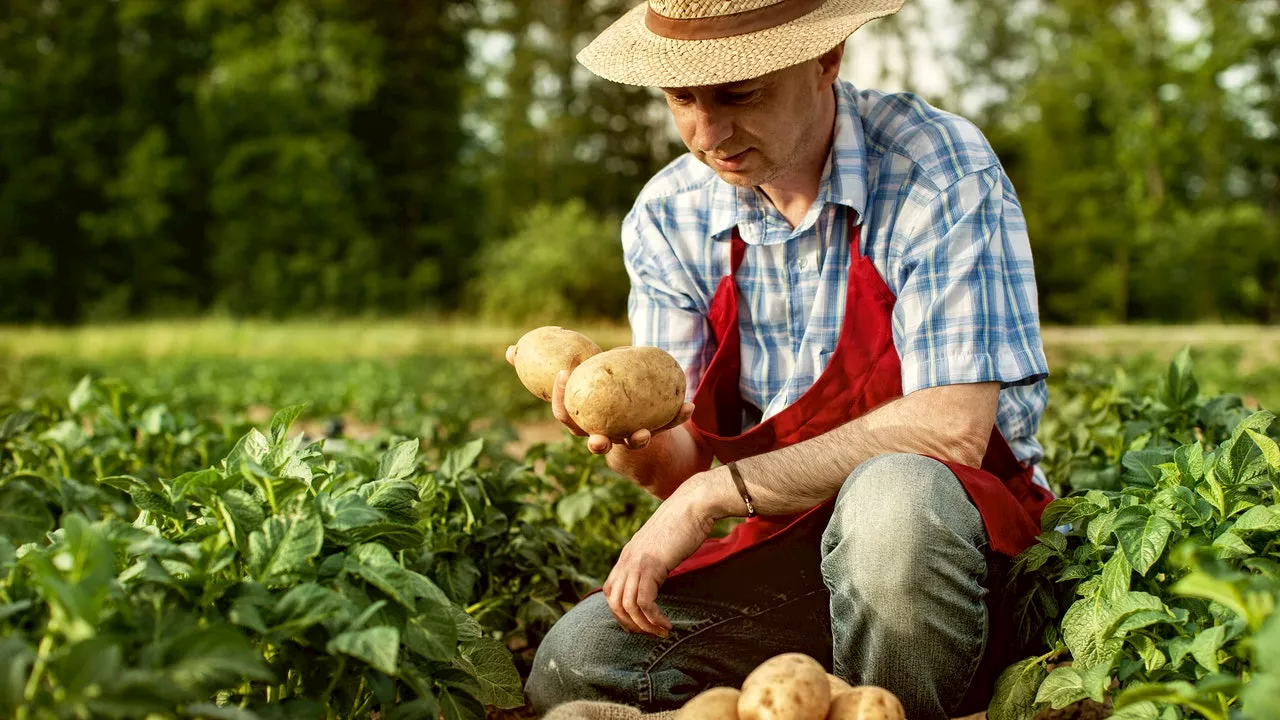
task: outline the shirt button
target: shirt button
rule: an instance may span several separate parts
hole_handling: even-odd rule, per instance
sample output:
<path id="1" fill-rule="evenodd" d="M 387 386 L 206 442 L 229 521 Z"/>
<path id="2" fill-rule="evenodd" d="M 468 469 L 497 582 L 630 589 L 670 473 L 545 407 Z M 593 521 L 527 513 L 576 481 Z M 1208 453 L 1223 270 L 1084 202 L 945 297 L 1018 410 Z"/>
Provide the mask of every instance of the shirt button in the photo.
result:
<path id="1" fill-rule="evenodd" d="M 806 257 L 802 257 L 798 259 L 797 264 L 798 268 L 802 269 L 806 268 L 808 263 Z"/>

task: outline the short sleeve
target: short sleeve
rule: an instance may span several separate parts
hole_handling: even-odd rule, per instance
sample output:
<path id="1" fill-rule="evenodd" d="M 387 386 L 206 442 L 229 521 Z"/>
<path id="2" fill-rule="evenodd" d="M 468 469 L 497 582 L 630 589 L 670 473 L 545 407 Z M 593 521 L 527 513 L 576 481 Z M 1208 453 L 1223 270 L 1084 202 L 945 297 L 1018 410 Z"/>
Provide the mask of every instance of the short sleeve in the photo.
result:
<path id="1" fill-rule="evenodd" d="M 657 347 L 671 354 L 685 371 L 687 386 L 686 396 L 691 399 L 714 350 L 706 315 L 699 302 L 695 284 L 671 246 L 662 235 L 660 223 L 642 206 L 637 206 L 623 219 L 622 238 L 625 265 L 630 281 L 628 312 L 633 345 Z"/>
<path id="2" fill-rule="evenodd" d="M 1026 225 L 1012 187 L 999 164 L 963 176 L 916 207 L 917 214 L 909 223 L 898 276 L 897 300 L 893 316 L 894 339 L 901 359 L 903 394 L 947 384 L 998 382 L 1004 387 L 1033 384 L 1049 375 L 1040 332 L 1036 285 Z"/>

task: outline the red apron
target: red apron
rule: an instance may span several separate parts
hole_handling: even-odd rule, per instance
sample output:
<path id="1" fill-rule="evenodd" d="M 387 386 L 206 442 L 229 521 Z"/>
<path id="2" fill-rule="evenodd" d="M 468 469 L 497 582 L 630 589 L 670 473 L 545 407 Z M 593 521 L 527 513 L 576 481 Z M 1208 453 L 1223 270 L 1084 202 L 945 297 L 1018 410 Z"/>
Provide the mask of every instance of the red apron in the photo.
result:
<path id="1" fill-rule="evenodd" d="M 710 308 L 709 320 L 717 348 L 694 396 L 695 410 L 690 427 L 723 463 L 784 447 L 830 431 L 901 395 L 901 363 L 893 342 L 891 320 L 895 298 L 868 258 L 860 256 L 859 228 L 849 213 L 850 263 L 846 303 L 840 337 L 826 368 L 811 387 L 796 402 L 742 434 L 743 404 L 740 393 L 739 290 L 734 279 L 746 250 L 737 228 L 733 230 L 730 273 L 721 279 Z M 998 430 L 994 427 L 981 469 L 942 460 L 957 477 L 981 514 L 993 551 L 1012 557 L 1033 543 L 1038 533 L 1042 509 L 1053 499 L 1050 492 L 1032 482 L 1033 468 L 1021 465 Z M 668 577 L 703 568 L 806 523 L 826 523 L 834 506 L 834 497 L 802 514 L 782 516 L 758 516 L 739 523 L 727 537 L 709 539 L 691 556 L 674 569 Z"/>

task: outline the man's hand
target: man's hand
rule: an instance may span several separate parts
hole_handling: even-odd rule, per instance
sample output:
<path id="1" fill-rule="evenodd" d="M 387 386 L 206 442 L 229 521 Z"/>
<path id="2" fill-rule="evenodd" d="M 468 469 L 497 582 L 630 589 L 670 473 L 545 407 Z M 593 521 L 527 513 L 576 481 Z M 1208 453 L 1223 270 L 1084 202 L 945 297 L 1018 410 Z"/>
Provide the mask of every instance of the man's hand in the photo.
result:
<path id="1" fill-rule="evenodd" d="M 682 425 L 691 417 L 695 406 L 691 403 L 685 403 L 672 421 L 657 430 L 640 429 L 627 438 L 610 438 L 604 435 L 588 433 L 579 427 L 569 414 L 564 403 L 565 389 L 570 372 L 562 369 L 557 375 L 553 388 L 551 401 L 553 416 L 576 436 L 588 438 L 587 446 L 591 453 L 602 455 L 609 453 L 615 444 L 622 445 L 632 450 L 640 450 L 646 447 L 654 435 Z M 506 359 L 508 363 L 514 365 L 515 345 L 507 347 Z"/>
<path id="2" fill-rule="evenodd" d="M 709 536 L 714 526 L 714 519 L 702 512 L 694 501 L 696 484 L 690 484 L 677 490 L 665 501 L 626 545 L 602 588 L 611 612 L 626 631 L 665 637 L 672 624 L 662 613 L 656 603 L 659 588 L 673 569 L 696 551 Z"/>

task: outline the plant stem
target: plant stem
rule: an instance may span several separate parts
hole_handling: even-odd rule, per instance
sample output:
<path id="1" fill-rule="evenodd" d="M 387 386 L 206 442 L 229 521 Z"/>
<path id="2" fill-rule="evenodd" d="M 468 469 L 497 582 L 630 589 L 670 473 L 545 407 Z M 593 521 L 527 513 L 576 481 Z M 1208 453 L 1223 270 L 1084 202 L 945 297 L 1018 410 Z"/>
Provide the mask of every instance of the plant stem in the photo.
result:
<path id="1" fill-rule="evenodd" d="M 335 717 L 330 704 L 330 698 L 339 681 L 345 672 L 346 666 L 346 657 L 340 657 L 338 666 L 331 679 L 331 681 L 320 702 L 326 707 L 327 718 L 331 718 Z"/>
<path id="2" fill-rule="evenodd" d="M 37 656 L 33 664 L 32 669 L 23 693 L 23 705 L 19 708 L 16 716 L 17 720 L 26 720 L 28 709 L 33 703 L 53 645 L 53 634 L 46 634 L 42 639 L 38 649 Z"/>

